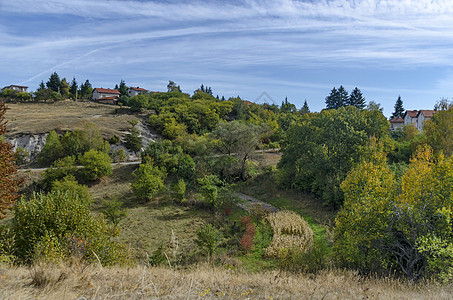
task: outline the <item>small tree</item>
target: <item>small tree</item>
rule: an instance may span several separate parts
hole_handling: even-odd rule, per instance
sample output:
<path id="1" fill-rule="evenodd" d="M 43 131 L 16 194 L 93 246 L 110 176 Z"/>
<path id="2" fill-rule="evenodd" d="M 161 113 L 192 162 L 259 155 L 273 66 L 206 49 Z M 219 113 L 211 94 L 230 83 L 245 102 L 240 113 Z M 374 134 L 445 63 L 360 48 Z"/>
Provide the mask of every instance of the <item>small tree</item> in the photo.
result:
<path id="1" fill-rule="evenodd" d="M 111 200 L 105 200 L 103 201 L 104 205 L 104 210 L 103 208 L 102 212 L 105 216 L 107 220 L 114 224 L 116 227 L 122 219 L 127 215 L 125 210 L 122 208 L 123 202 L 117 198 L 115 198 Z"/>
<path id="2" fill-rule="evenodd" d="M 105 176 L 112 175 L 112 162 L 108 154 L 94 150 L 91 150 L 83 154 L 79 161 L 83 166 L 82 174 L 85 179 L 91 181 L 100 179 Z"/>
<path id="3" fill-rule="evenodd" d="M 159 191 L 164 189 L 164 180 L 166 176 L 165 172 L 153 164 L 151 163 L 143 163 L 145 164 L 140 164 L 139 169 L 133 172 L 134 180 L 132 184 L 132 189 L 134 193 L 138 198 L 143 199 L 148 201 L 152 199 Z"/>
<path id="4" fill-rule="evenodd" d="M 220 238 L 220 234 L 218 230 L 211 224 L 208 223 L 201 228 L 197 231 L 197 237 L 195 241 L 195 242 L 201 249 L 204 252 L 210 257 L 211 257 L 218 245 Z"/>
<path id="5" fill-rule="evenodd" d="M 63 146 L 57 133 L 53 130 L 51 131 L 50 131 L 46 139 L 46 142 L 42 150 L 38 156 L 38 162 L 43 165 L 47 165 L 50 164 L 56 160 L 63 157 Z"/>
<path id="6" fill-rule="evenodd" d="M 186 202 L 185 193 L 186 195 L 186 184 L 184 180 L 185 179 L 179 179 L 178 182 L 173 185 L 173 191 L 175 195 L 176 200 L 178 203 L 182 203 Z"/>
<path id="7" fill-rule="evenodd" d="M 125 136 L 125 144 L 126 148 L 135 152 L 139 152 L 141 150 L 142 146 L 142 138 L 137 130 L 134 125 L 130 131 L 130 133 Z"/>

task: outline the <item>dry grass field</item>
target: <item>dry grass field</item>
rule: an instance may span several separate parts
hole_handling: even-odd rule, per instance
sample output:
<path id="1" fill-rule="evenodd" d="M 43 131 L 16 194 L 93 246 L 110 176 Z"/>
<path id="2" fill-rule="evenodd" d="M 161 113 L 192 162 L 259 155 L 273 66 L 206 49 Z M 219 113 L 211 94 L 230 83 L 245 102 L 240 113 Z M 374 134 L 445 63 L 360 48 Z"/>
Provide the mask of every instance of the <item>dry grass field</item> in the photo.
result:
<path id="1" fill-rule="evenodd" d="M 136 115 L 118 113 L 119 106 L 106 105 L 90 102 L 76 102 L 67 100 L 53 103 L 7 103 L 8 109 L 6 116 L 8 123 L 7 137 L 19 134 L 40 134 L 55 130 L 60 133 L 70 130 L 83 129 L 85 123 L 89 121 L 98 125 L 104 137 L 109 138 L 115 134 L 121 137 L 121 132 L 129 130 L 131 126 L 128 121 L 138 120 Z"/>
<path id="2" fill-rule="evenodd" d="M 168 268 L 139 266 L 119 268 L 104 268 L 100 266 L 84 266 L 77 263 L 54 266 L 38 264 L 32 267 L 20 267 L 0 266 L 0 299 L 408 299 L 451 299 L 453 294 L 453 286 L 439 286 L 432 283 L 420 283 L 416 284 L 388 278 L 382 279 L 364 278 L 353 272 L 337 271 L 326 271 L 317 275 L 295 274 L 276 271 L 268 271 L 260 273 L 244 273 L 231 270 L 221 266 L 214 267 L 203 264 L 192 269 L 178 270 Z"/>

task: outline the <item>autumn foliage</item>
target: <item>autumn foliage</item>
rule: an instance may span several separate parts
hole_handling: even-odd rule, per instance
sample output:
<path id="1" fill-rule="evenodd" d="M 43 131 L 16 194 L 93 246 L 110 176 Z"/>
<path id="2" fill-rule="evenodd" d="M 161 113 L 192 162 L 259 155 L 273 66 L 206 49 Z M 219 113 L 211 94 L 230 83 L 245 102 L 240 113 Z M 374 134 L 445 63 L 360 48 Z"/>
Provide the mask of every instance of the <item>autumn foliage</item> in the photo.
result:
<path id="1" fill-rule="evenodd" d="M 15 176 L 17 170 L 15 165 L 14 154 L 13 149 L 11 144 L 3 139 L 2 140 L 2 136 L 6 131 L 6 121 L 4 116 L 6 112 L 6 106 L 3 101 L 0 101 L 0 218 L 4 218 L 6 215 L 6 210 L 12 207 L 15 201 L 18 197 L 18 186 L 20 182 Z"/>

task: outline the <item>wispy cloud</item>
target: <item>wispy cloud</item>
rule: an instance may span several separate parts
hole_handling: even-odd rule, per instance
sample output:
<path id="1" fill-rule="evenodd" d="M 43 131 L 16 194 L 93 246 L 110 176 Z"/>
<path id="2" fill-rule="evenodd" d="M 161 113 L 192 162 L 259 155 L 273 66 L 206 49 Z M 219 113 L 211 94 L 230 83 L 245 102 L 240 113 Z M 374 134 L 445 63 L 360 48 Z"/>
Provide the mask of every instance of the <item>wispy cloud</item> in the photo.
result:
<path id="1" fill-rule="evenodd" d="M 347 71 L 359 69 L 363 71 L 409 69 L 432 67 L 453 68 L 453 0 L 423 0 L 411 1 L 389 0 L 342 0 L 304 1 L 286 0 L 196 1 L 45 0 L 0 1 L 0 66 L 10 71 L 7 77 L 0 76 L 0 80 L 13 80 L 33 84 L 50 71 L 57 70 L 68 71 L 75 70 L 88 76 L 109 77 L 127 76 L 135 79 L 137 74 L 156 82 L 158 77 L 179 76 L 191 85 L 203 77 L 218 78 L 217 82 L 229 87 L 224 90 L 229 91 L 236 87 L 251 93 L 249 86 L 261 87 L 253 82 L 253 78 L 285 88 L 315 90 L 330 88 L 332 83 L 344 80 L 354 84 Z M 293 79 L 289 77 L 310 72 L 316 74 L 319 69 L 327 70 L 334 69 L 330 78 L 310 80 L 310 76 Z M 386 88 L 362 83 L 375 92 L 386 92 Z"/>

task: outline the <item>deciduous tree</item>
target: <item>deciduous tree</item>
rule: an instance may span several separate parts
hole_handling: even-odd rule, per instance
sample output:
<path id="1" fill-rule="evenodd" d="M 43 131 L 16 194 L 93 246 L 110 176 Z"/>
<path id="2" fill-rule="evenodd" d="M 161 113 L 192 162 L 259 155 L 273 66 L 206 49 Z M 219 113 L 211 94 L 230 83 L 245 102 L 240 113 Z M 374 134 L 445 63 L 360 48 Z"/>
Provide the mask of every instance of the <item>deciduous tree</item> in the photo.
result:
<path id="1" fill-rule="evenodd" d="M 0 101 L 0 219 L 6 217 L 6 211 L 11 208 L 15 201 L 18 197 L 18 187 L 21 181 L 15 177 L 17 171 L 14 158 L 14 154 L 12 145 L 2 138 L 6 131 L 6 122 L 5 118 L 6 108 L 4 101 Z"/>

